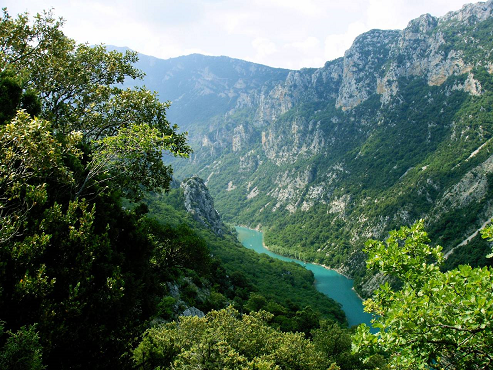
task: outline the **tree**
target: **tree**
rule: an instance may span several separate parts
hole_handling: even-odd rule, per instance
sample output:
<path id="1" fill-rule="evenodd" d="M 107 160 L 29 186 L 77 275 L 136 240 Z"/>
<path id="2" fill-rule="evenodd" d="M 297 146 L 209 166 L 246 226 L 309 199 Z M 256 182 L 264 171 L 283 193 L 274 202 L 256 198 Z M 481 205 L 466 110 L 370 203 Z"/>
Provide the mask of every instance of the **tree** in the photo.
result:
<path id="1" fill-rule="evenodd" d="M 401 290 L 394 292 L 388 284 L 383 285 L 375 292 L 374 297 L 365 302 L 365 310 L 376 314 L 372 325 L 380 331 L 372 335 L 366 325 L 360 325 L 353 342 L 355 349 L 367 354 L 382 353 L 390 357 L 391 368 L 400 369 L 489 369 L 493 363 L 491 351 L 493 347 L 493 276 L 491 268 L 475 268 L 465 265 L 451 271 L 441 272 L 438 265 L 444 260 L 440 245 L 432 248 L 429 244 L 430 240 L 424 230 L 424 221 L 419 221 L 411 227 L 403 227 L 397 231 L 392 231 L 385 243 L 372 240 L 367 242 L 365 251 L 370 255 L 367 262 L 368 268 L 378 268 L 382 273 L 400 278 L 403 285 Z"/>
<path id="2" fill-rule="evenodd" d="M 327 357 L 330 363 L 335 363 L 339 366 L 341 370 L 385 368 L 385 362 L 381 357 L 376 357 L 369 359 L 363 363 L 363 358 L 358 354 L 352 353 L 352 344 L 350 330 L 342 328 L 337 324 L 323 320 L 319 328 L 312 330 L 313 343 L 316 349 L 324 353 Z"/>
<path id="3" fill-rule="evenodd" d="M 194 317 L 180 317 L 179 322 L 175 322 L 147 330 L 142 341 L 133 353 L 136 365 L 145 369 L 154 368 L 164 368 L 185 369 L 196 368 L 219 369 L 311 369 L 338 369 L 336 365 L 330 363 L 323 353 L 316 350 L 314 345 L 300 333 L 283 333 L 269 326 L 268 322 L 273 316 L 264 311 L 241 315 L 231 307 L 217 311 L 212 311 L 202 318 Z"/>
<path id="4" fill-rule="evenodd" d="M 3 348 L 0 349 L 0 367 L 3 369 L 19 369 L 42 370 L 46 368 L 42 365 L 42 348 L 39 342 L 39 337 L 35 326 L 31 326 L 27 328 L 23 327 L 15 333 L 9 332 Z M 3 325 L 0 321 L 0 338 L 4 335 L 3 330 Z"/>
<path id="5" fill-rule="evenodd" d="M 42 107 L 39 115 L 51 123 L 53 132 L 60 140 L 69 135 L 80 135 L 86 150 L 82 163 L 85 169 L 76 175 L 72 190 L 72 199 L 92 195 L 111 186 L 119 188 L 126 196 L 138 198 L 143 195 L 143 190 L 167 189 L 171 180 L 171 166 L 165 166 L 162 160 L 163 153 L 185 157 L 192 151 L 186 143 L 186 133 L 178 133 L 177 125 L 171 125 L 165 118 L 169 103 L 160 102 L 156 94 L 143 88 L 125 89 L 118 87 L 126 78 L 135 79 L 144 76 L 132 64 L 137 61 L 137 53 L 129 51 L 123 53 L 108 50 L 102 45 L 92 47 L 86 44 L 78 44 L 65 36 L 61 30 L 63 20 L 54 18 L 51 12 L 36 15 L 31 25 L 27 13 L 13 19 L 4 8 L 0 24 L 0 72 L 19 76 L 20 84 L 26 95 L 24 105 L 28 108 L 34 90 L 39 96 Z"/>
<path id="6" fill-rule="evenodd" d="M 481 230 L 481 234 L 482 238 L 487 239 L 488 239 L 489 242 L 493 241 L 493 224 L 490 224 Z M 493 250 L 492 248 L 492 253 L 489 254 L 488 253 L 487 258 L 493 258 Z"/>
<path id="7" fill-rule="evenodd" d="M 153 246 L 153 256 L 150 263 L 158 270 L 164 270 L 175 267 L 192 269 L 198 272 L 204 273 L 208 272 L 211 262 L 210 252 L 206 242 L 196 234 L 191 228 L 184 224 L 174 228 L 168 225 L 165 225 L 152 218 L 148 218 L 142 221 L 142 227 L 144 231 L 148 236 Z"/>
<path id="8" fill-rule="evenodd" d="M 27 113 L 20 111 L 10 123 L 0 127 L 0 246 L 15 236 L 24 224 L 31 209 L 36 205 L 43 205 L 47 200 L 47 183 L 49 178 L 56 178 L 59 186 L 65 185 L 69 186 L 74 180 L 73 175 L 63 162 L 63 157 L 67 155 L 73 155 L 77 156 L 81 154 L 79 150 L 74 147 L 78 140 L 77 135 L 66 136 L 64 146 L 52 135 L 50 123 L 44 120 L 30 117 Z"/>
<path id="9" fill-rule="evenodd" d="M 129 349 L 154 310 L 157 287 L 150 262 L 154 245 L 139 223 L 143 215 L 122 209 L 122 196 L 137 199 L 147 190 L 167 189 L 173 169 L 162 162 L 163 154 L 186 157 L 190 151 L 185 135 L 167 121 L 165 113 L 170 104 L 160 102 L 155 94 L 144 89 L 122 89 L 117 85 L 126 79 L 140 77 L 141 73 L 132 66 L 137 54 L 108 51 L 102 46 L 78 45 L 61 32 L 62 20 L 56 20 L 49 11 L 30 20 L 26 13 L 13 19 L 4 8 L 0 25 L 0 175 L 0 317 L 8 333 L 22 341 L 26 332 L 43 347 L 43 361 L 52 368 L 121 368 L 127 365 Z M 39 356 L 32 359 L 38 367 L 43 367 Z M 20 342 L 33 348 L 37 342 Z M 17 348 L 13 338 L 8 343 Z M 20 353 L 9 349 L 10 354 Z"/>

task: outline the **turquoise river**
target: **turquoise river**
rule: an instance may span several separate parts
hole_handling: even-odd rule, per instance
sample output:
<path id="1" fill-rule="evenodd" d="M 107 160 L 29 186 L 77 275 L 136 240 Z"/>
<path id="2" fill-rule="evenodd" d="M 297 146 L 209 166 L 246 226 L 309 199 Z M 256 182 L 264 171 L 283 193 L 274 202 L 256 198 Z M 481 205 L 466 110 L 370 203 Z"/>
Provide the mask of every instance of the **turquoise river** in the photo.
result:
<path id="1" fill-rule="evenodd" d="M 353 289 L 353 281 L 338 273 L 336 271 L 325 268 L 319 265 L 307 263 L 278 255 L 266 249 L 263 245 L 263 236 L 261 232 L 247 228 L 236 226 L 239 241 L 246 247 L 254 250 L 259 253 L 264 253 L 275 258 L 285 261 L 298 263 L 314 273 L 315 281 L 315 285 L 317 290 L 328 296 L 341 304 L 348 320 L 349 327 L 363 323 L 370 325 L 371 315 L 363 311 L 363 306 L 362 301 L 357 295 Z"/>

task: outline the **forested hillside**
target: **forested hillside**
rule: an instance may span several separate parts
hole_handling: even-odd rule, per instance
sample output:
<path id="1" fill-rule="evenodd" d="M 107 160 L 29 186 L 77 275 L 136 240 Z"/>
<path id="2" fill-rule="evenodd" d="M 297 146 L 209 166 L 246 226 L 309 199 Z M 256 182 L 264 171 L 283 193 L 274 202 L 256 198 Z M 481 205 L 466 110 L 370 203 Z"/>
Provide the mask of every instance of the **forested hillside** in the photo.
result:
<path id="1" fill-rule="evenodd" d="M 473 5 L 439 19 L 424 15 L 402 31 L 372 31 L 359 37 L 345 56 L 318 69 L 287 71 L 224 58 L 193 56 L 152 64 L 165 66 L 166 76 L 156 80 L 179 83 L 179 96 L 168 86 L 175 110 L 141 85 L 136 53 L 77 43 L 62 33 L 63 22 L 49 12 L 29 18 L 27 13 L 12 17 L 5 8 L 0 21 L 0 363 L 1 369 L 348 369 L 490 369 L 493 363 L 493 279 L 491 267 L 476 267 L 490 262 L 493 226 L 486 224 L 491 216 L 491 142 L 492 106 L 491 17 L 493 1 Z M 227 220 L 265 227 L 271 247 L 285 254 L 302 253 L 305 258 L 339 267 L 361 278 L 363 291 L 374 296 L 364 303 L 380 332 L 373 333 L 364 325 L 349 330 L 339 305 L 315 290 L 313 274 L 294 263 L 281 262 L 242 247 Z M 198 171 L 203 177 L 187 177 L 181 184 L 172 178 L 174 167 L 181 175 Z M 206 185 L 211 188 L 224 219 L 216 212 Z M 387 230 L 406 223 L 381 243 Z M 197 117 L 191 107 L 203 107 L 204 115 Z M 182 129 L 192 130 L 189 139 Z"/>
<path id="2" fill-rule="evenodd" d="M 146 329 L 186 316 L 202 316 L 210 311 L 230 307 L 237 312 L 254 314 L 261 309 L 268 313 L 264 323 L 280 340 L 297 331 L 295 337 L 310 346 L 311 331 L 330 327 L 346 339 L 342 352 L 351 355 L 345 316 L 339 305 L 315 289 L 312 273 L 297 265 L 274 260 L 245 249 L 221 222 L 216 234 L 187 213 L 187 191 L 171 187 L 172 168 L 161 161 L 163 153 L 185 158 L 191 153 L 185 137 L 165 117 L 169 105 L 144 88 L 124 89 L 121 84 L 128 78 L 139 78 L 143 75 L 134 66 L 136 53 L 107 51 L 105 47 L 77 44 L 61 32 L 62 23 L 47 12 L 31 19 L 26 15 L 11 17 L 5 9 L 0 24 L 0 213 L 0 369 L 135 368 L 133 353 Z M 211 199 L 204 187 L 195 196 Z"/>
<path id="3" fill-rule="evenodd" d="M 358 279 L 360 293 L 366 295 L 376 288 L 364 275 L 364 255 L 361 250 L 367 238 L 383 238 L 389 230 L 423 219 L 433 242 L 443 245 L 447 258 L 446 266 L 453 267 L 462 262 L 480 266 L 488 263 L 484 257 L 489 245 L 476 233 L 493 215 L 492 200 L 491 158 L 493 65 L 491 44 L 493 32 L 492 1 L 465 6 L 440 18 L 424 15 L 411 21 L 404 30 L 373 30 L 359 36 L 343 58 L 327 62 L 322 68 L 286 71 L 230 59 L 195 55 L 162 61 L 143 58 L 141 67 L 147 74 L 147 81 L 158 91 L 176 91 L 176 98 L 171 98 L 169 116 L 190 134 L 190 144 L 194 151 L 190 159 L 176 164 L 176 174 L 181 178 L 196 174 L 205 180 L 225 221 L 263 228 L 268 248 L 289 256 L 302 255 L 306 259 L 339 268 Z M 192 114 L 194 103 L 208 100 L 208 110 Z"/>

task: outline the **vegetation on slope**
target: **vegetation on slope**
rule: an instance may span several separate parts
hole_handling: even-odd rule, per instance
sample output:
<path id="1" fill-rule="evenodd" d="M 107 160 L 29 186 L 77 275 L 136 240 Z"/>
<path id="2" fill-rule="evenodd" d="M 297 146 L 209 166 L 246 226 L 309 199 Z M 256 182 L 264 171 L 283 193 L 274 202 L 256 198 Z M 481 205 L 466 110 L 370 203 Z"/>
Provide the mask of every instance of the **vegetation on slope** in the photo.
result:
<path id="1" fill-rule="evenodd" d="M 125 211 L 121 206 L 122 196 L 137 200 L 146 190 L 169 186 L 172 170 L 161 161 L 162 151 L 185 157 L 190 151 L 182 134 L 166 120 L 165 112 L 168 105 L 159 102 L 155 95 L 143 89 L 124 90 L 115 86 L 126 77 L 139 77 L 141 73 L 132 67 L 135 57 L 133 53 L 108 52 L 101 46 L 76 45 L 74 41 L 65 37 L 60 29 L 62 23 L 49 13 L 36 16 L 31 22 L 25 14 L 12 19 L 4 9 L 0 24 L 0 108 L 3 120 L 0 124 L 0 317 L 3 335 L 1 341 L 10 357 L 14 341 L 28 334 L 32 341 L 21 341 L 33 354 L 33 366 L 39 368 L 42 347 L 43 363 L 53 368 L 106 368 L 128 362 L 127 352 L 155 309 L 155 300 L 160 287 L 153 283 L 155 272 L 149 260 L 155 251 L 141 224 L 142 213 Z M 7 368 L 15 365 L 19 358 L 4 358 Z"/>
<path id="2" fill-rule="evenodd" d="M 351 369 L 395 368 L 427 368 L 437 366 L 474 369 L 491 367 L 493 287 L 490 268 L 461 267 L 442 273 L 429 257 L 442 261 L 439 247 L 431 248 L 422 223 L 393 233 L 386 243 L 368 243 L 369 265 L 379 267 L 383 273 L 396 275 L 403 287 L 397 292 L 384 284 L 366 307 L 378 315 L 376 322 L 384 331 L 372 335 L 361 326 L 353 341 L 358 353 L 351 353 L 350 333 L 333 321 L 343 319 L 340 309 L 313 289 L 313 276 L 295 264 L 287 264 L 254 254 L 235 242 L 232 233 L 222 239 L 199 227 L 185 214 L 181 192 L 176 189 L 164 196 L 159 190 L 169 188 L 172 170 L 161 162 L 162 150 L 181 157 L 191 153 L 184 136 L 166 121 L 167 106 L 145 89 L 124 90 L 116 86 L 127 77 L 137 77 L 141 74 L 132 67 L 134 53 L 107 52 L 102 46 L 77 45 L 60 31 L 61 23 L 48 14 L 36 17 L 31 24 L 25 14 L 13 19 L 4 11 L 0 26 L 0 214 L 0 368 L 140 368 L 175 367 L 294 369 L 311 368 Z M 468 131 L 471 117 L 481 123 L 482 130 L 473 130 L 463 141 L 436 145 L 447 154 L 450 145 L 461 148 L 459 158 L 471 159 L 456 168 L 452 159 L 444 164 L 446 170 L 465 173 L 482 162 L 487 154 L 479 151 L 472 157 L 470 152 L 490 136 L 490 96 L 484 93 L 453 112 L 458 135 Z M 438 182 L 444 162 L 425 151 L 426 158 L 418 160 L 433 169 Z M 210 312 L 204 317 L 176 318 L 192 306 Z M 420 179 L 420 170 L 406 171 L 406 175 Z M 382 139 L 372 138 L 367 145 L 377 145 Z M 491 239 L 493 232 L 491 227 L 483 234 Z M 470 215 L 457 213 L 459 222 Z M 475 203 L 463 212 L 481 206 Z M 385 191 L 396 191 L 389 183 Z M 150 191 L 155 194 L 139 202 Z M 385 213 L 392 204 L 379 209 Z"/>
<path id="3" fill-rule="evenodd" d="M 344 315 L 337 304 L 314 290 L 312 275 L 297 266 L 255 256 L 241 247 L 231 234 L 225 239 L 215 238 L 203 229 L 198 234 L 184 211 L 181 195 L 167 197 L 170 203 L 148 200 L 158 217 L 148 217 L 148 205 L 138 201 L 149 191 L 169 188 L 172 168 L 164 165 L 161 158 L 163 151 L 176 156 L 186 156 L 191 152 L 183 136 L 166 119 L 168 104 L 159 102 L 155 95 L 144 89 L 122 89 L 117 86 L 127 77 L 135 78 L 141 75 L 132 65 L 136 54 L 107 51 L 101 46 L 77 45 L 60 31 L 62 24 L 49 13 L 36 16 L 31 24 L 26 14 L 12 19 L 5 10 L 0 25 L 2 44 L 0 59 L 0 213 L 0 364 L 2 368 L 124 368 L 133 366 L 130 353 L 138 337 L 149 325 L 175 319 L 186 309 L 195 305 L 206 312 L 232 304 L 243 312 L 253 312 L 261 308 L 275 312 L 271 327 L 309 333 L 323 318 L 344 322 Z"/>
<path id="4" fill-rule="evenodd" d="M 200 121 L 202 127 L 194 142 L 194 160 L 177 165 L 177 173 L 182 176 L 198 174 L 205 179 L 218 209 L 227 222 L 262 227 L 268 247 L 286 256 L 301 255 L 308 260 L 343 269 L 357 279 L 356 288 L 362 293 L 361 287 L 368 279 L 364 267 L 365 256 L 361 251 L 367 238 L 382 238 L 391 229 L 423 218 L 432 240 L 442 245 L 449 259 L 442 268 L 455 268 L 464 256 L 476 255 L 467 262 L 489 264 L 475 252 L 475 245 L 487 250 L 487 243 L 479 238 L 455 248 L 480 228 L 491 215 L 491 168 L 488 161 L 492 148 L 492 108 L 491 40 L 492 30 L 491 3 L 478 3 L 465 8 L 458 13 L 438 19 L 428 15 L 413 20 L 403 32 L 369 32 L 358 39 L 344 59 L 330 62 L 320 69 L 293 71 L 271 91 L 271 84 L 260 90 L 243 91 L 250 99 L 248 104 L 242 104 Z M 346 110 L 336 108 L 337 102 L 348 95 L 362 98 L 358 105 Z M 488 186 L 469 198 L 467 189 L 460 188 L 472 175 L 476 184 Z M 344 75 L 343 68 L 353 71 Z"/>
<path id="5" fill-rule="evenodd" d="M 150 195 L 145 199 L 149 209 L 149 216 L 161 223 L 171 225 L 175 227 L 185 222 L 196 230 L 198 235 L 206 242 L 213 256 L 221 262 L 221 267 L 231 279 L 233 289 L 228 296 L 236 308 L 241 312 L 255 311 L 263 309 L 275 314 L 273 321 L 283 330 L 301 331 L 308 332 L 318 325 L 319 318 L 338 322 L 343 325 L 346 319 L 339 304 L 315 290 L 313 273 L 295 263 L 287 263 L 253 251 L 243 247 L 236 238 L 235 233 L 229 231 L 223 236 L 217 236 L 205 227 L 200 227 L 187 213 L 184 206 L 183 193 L 182 189 L 172 189 L 167 193 Z"/>
<path id="6" fill-rule="evenodd" d="M 349 334 L 333 324 L 324 323 L 321 328 L 312 331 L 312 340 L 308 339 L 301 333 L 283 333 L 268 324 L 273 315 L 264 311 L 240 315 L 238 311 L 231 307 L 218 311 L 212 311 L 203 318 L 191 317 L 181 317 L 179 321 L 150 329 L 146 333 L 142 341 L 134 352 L 135 363 L 144 369 L 170 368 L 177 369 L 203 368 L 212 369 L 337 369 L 373 369 L 382 364 L 381 357 L 374 356 L 371 363 L 364 364 L 359 356 L 351 353 L 351 340 Z"/>
<path id="7" fill-rule="evenodd" d="M 451 77 L 442 86 L 428 86 L 427 82 L 419 78 L 400 79 L 399 84 L 401 103 L 382 106 L 377 96 L 346 112 L 334 109 L 330 102 L 327 107 L 305 105 L 297 106 L 278 119 L 274 125 L 285 141 L 279 151 L 296 145 L 290 133 L 292 121 L 319 122 L 326 136 L 337 138 L 318 155 L 298 155 L 295 160 L 276 164 L 257 146 L 250 146 L 238 153 L 225 151 L 221 157 L 221 163 L 210 163 L 211 169 L 203 169 L 204 175 L 213 172 L 208 182 L 218 208 L 227 221 L 239 224 L 262 225 L 266 242 L 270 249 L 286 256 L 302 255 L 304 259 L 335 267 L 346 265 L 348 273 L 357 279 L 357 288 L 365 278 L 364 257 L 360 252 L 368 236 L 382 236 L 385 231 L 424 217 L 433 240 L 443 245 L 446 251 L 460 243 L 467 235 L 464 225 L 472 232 L 479 228 L 488 215 L 484 213 L 490 201 L 488 196 L 458 204 L 438 205 L 447 192 L 472 170 L 480 180 L 482 171 L 475 169 L 489 158 L 492 149 L 491 76 L 482 66 L 472 70 L 483 90 L 480 96 L 470 95 L 453 87 L 465 82 L 466 75 Z M 283 183 L 284 176 L 293 185 L 308 172 L 308 189 L 324 188 L 323 198 L 312 201 L 308 192 L 302 193 L 294 211 L 286 209 L 285 205 L 277 206 L 276 191 L 295 191 Z M 456 267 L 460 256 L 470 255 L 474 245 L 465 245 L 452 254 L 446 266 Z M 482 249 L 487 248 L 487 243 L 478 237 L 475 242 Z M 225 184 L 232 180 L 235 187 L 225 192 Z M 302 209 L 303 200 L 313 205 L 307 209 Z M 345 204 L 343 208 L 333 207 L 332 202 Z M 250 160 L 248 151 L 257 150 L 256 154 Z M 487 185 L 492 187 L 491 175 L 487 175 Z M 487 260 L 476 259 L 477 263 L 488 264 Z M 186 166 L 202 165 L 200 160 Z M 248 195 L 256 188 L 256 194 Z"/>
<path id="8" fill-rule="evenodd" d="M 388 284 L 383 285 L 375 292 L 374 297 L 365 302 L 366 309 L 376 315 L 374 326 L 380 329 L 379 333 L 371 334 L 365 325 L 361 325 L 353 339 L 356 351 L 368 355 L 378 353 L 388 358 L 391 369 L 427 369 L 431 368 L 462 369 L 489 369 L 493 362 L 491 351 L 493 344 L 493 271 L 490 267 L 472 268 L 468 265 L 462 265 L 446 272 L 441 272 L 439 266 L 443 259 L 440 246 L 432 247 L 428 244 L 430 240 L 424 230 L 424 224 L 422 220 L 409 227 L 404 227 L 391 232 L 386 242 L 370 241 L 366 244 L 366 250 L 369 254 L 368 267 L 377 269 L 385 274 L 397 277 L 402 283 L 402 288 L 398 291 L 393 291 Z M 493 228 L 491 224 L 483 233 L 483 237 L 490 238 L 493 234 Z"/>

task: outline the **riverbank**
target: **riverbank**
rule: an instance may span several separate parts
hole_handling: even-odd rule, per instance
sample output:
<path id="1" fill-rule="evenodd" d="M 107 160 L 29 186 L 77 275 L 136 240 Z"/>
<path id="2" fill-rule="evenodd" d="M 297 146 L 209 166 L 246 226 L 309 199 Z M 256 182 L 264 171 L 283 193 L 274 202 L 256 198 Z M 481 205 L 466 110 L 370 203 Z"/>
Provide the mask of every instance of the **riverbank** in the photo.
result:
<path id="1" fill-rule="evenodd" d="M 314 262 L 308 261 L 304 261 L 298 260 L 305 263 L 309 263 L 313 264 L 318 265 L 326 269 L 334 271 L 341 275 L 342 275 L 348 279 L 354 280 L 351 278 L 353 277 L 348 276 L 342 269 L 329 267 L 325 265 Z M 267 250 L 273 253 L 275 253 L 288 258 L 292 258 L 292 257 L 285 256 L 276 252 L 273 251 L 267 246 L 262 237 L 262 246 Z M 263 234 L 263 231 L 260 229 L 260 225 L 253 229 L 251 227 L 243 225 L 237 225 L 239 226 L 248 229 L 254 230 L 259 232 Z M 359 295 L 355 290 L 355 293 Z"/>
<path id="2" fill-rule="evenodd" d="M 265 245 L 262 232 L 245 227 L 237 227 L 236 228 L 241 243 L 247 248 L 255 250 L 258 253 L 265 253 L 269 256 L 289 262 L 295 262 L 303 266 L 314 274 L 315 280 L 315 288 L 322 293 L 340 303 L 346 315 L 349 325 L 352 326 L 364 323 L 371 327 L 371 323 L 372 315 L 364 312 L 362 300 L 353 289 L 353 280 L 346 277 L 344 274 L 340 274 L 336 269 L 329 268 L 320 264 L 310 263 L 304 263 L 303 261 L 279 255 L 268 249 Z"/>
<path id="3" fill-rule="evenodd" d="M 320 266 L 328 270 L 337 272 L 339 274 L 343 276 L 349 280 L 353 280 L 353 278 L 347 275 L 342 269 L 338 268 L 332 268 L 325 265 L 314 262 L 309 262 L 303 261 L 301 262 L 308 263 Z M 354 289 L 354 285 L 352 288 L 352 289 L 354 292 L 358 297 L 358 298 L 364 302 L 366 300 L 360 296 L 358 292 Z M 277 254 L 276 252 L 273 252 L 262 242 L 264 248 L 270 251 Z"/>

